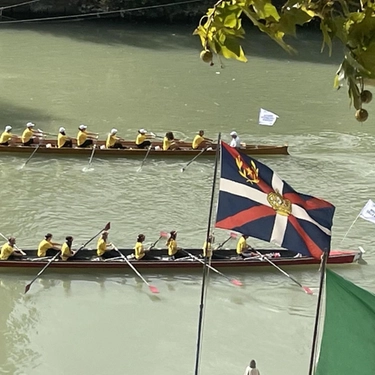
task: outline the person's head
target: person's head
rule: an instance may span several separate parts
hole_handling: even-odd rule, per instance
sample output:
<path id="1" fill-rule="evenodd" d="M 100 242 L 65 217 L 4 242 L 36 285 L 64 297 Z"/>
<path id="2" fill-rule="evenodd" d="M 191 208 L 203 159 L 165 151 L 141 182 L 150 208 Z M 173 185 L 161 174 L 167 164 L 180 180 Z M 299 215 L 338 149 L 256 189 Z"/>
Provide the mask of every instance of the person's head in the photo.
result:
<path id="1" fill-rule="evenodd" d="M 5 132 L 10 132 L 12 129 L 13 128 L 9 125 L 8 124 L 5 128 Z"/>
<path id="2" fill-rule="evenodd" d="M 26 125 L 27 128 L 31 130 L 34 126 L 35 128 L 35 124 L 31 122 L 28 122 Z"/>
<path id="3" fill-rule="evenodd" d="M 79 127 L 80 132 L 81 131 L 85 131 L 87 128 L 87 126 L 83 124 L 82 123 Z"/>
<path id="4" fill-rule="evenodd" d="M 231 137 L 235 139 L 236 137 L 237 139 L 237 133 L 234 131 L 233 130 L 230 134 Z"/>
<path id="5" fill-rule="evenodd" d="M 146 130 L 142 128 L 143 129 L 139 129 L 138 132 L 139 134 L 143 134 L 143 135 L 147 133 L 147 130 Z"/>
<path id="6" fill-rule="evenodd" d="M 209 235 L 208 240 L 209 244 L 210 243 L 214 242 L 214 236 L 213 235 Z"/>
<path id="7" fill-rule="evenodd" d="M 173 132 L 167 132 L 166 135 L 165 135 L 168 140 L 174 140 L 174 136 Z"/>
<path id="8" fill-rule="evenodd" d="M 175 240 L 177 235 L 177 231 L 171 231 L 170 234 L 170 239 L 171 239 Z"/>
<path id="9" fill-rule="evenodd" d="M 73 242 L 73 237 L 72 236 L 68 236 L 65 238 L 67 243 L 70 244 Z"/>
<path id="10" fill-rule="evenodd" d="M 9 244 L 12 246 L 16 243 L 16 239 L 13 237 L 9 237 L 8 240 Z"/>
<path id="11" fill-rule="evenodd" d="M 47 233 L 45 236 L 45 240 L 50 241 L 52 239 L 53 235 L 51 233 Z"/>
<path id="12" fill-rule="evenodd" d="M 250 368 L 255 369 L 256 368 L 256 364 L 255 360 L 251 360 L 249 366 Z"/>
<path id="13" fill-rule="evenodd" d="M 59 129 L 59 133 L 63 134 L 64 136 L 65 134 L 65 128 L 64 127 L 60 127 Z"/>
<path id="14" fill-rule="evenodd" d="M 137 238 L 137 242 L 143 242 L 145 239 L 145 235 L 143 234 L 139 234 Z"/>
<path id="15" fill-rule="evenodd" d="M 103 231 L 101 236 L 102 238 L 102 239 L 106 240 L 108 237 L 108 232 L 107 231 Z"/>
<path id="16" fill-rule="evenodd" d="M 204 136 L 204 130 L 200 130 L 198 134 L 202 137 Z"/>
<path id="17" fill-rule="evenodd" d="M 242 235 L 243 238 L 246 239 L 250 236 L 247 235 Z"/>
<path id="18" fill-rule="evenodd" d="M 118 131 L 117 129 L 113 128 L 110 132 L 111 135 L 116 135 Z"/>

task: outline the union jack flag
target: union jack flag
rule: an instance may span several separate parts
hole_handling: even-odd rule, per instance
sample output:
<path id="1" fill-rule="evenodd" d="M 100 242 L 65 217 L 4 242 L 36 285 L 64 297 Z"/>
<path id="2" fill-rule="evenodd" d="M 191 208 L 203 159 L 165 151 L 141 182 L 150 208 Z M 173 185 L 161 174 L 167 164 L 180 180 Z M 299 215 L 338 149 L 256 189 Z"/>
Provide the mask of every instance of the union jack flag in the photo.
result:
<path id="1" fill-rule="evenodd" d="M 322 255 L 322 252 L 330 249 L 332 223 L 335 207 L 329 202 L 307 195 L 298 193 L 267 166 L 229 146 L 229 145 L 221 141 L 221 174 L 218 207 L 217 212 L 216 227 L 236 231 L 249 236 L 271 242 L 297 253 L 318 258 Z"/>

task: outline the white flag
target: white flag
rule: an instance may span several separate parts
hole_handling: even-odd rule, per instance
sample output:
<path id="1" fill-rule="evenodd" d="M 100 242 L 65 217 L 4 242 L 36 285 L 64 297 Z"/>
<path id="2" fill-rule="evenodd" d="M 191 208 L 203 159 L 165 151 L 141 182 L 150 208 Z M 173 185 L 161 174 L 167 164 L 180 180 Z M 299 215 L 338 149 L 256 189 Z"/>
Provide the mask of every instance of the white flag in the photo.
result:
<path id="1" fill-rule="evenodd" d="M 260 108 L 259 119 L 259 124 L 262 125 L 273 126 L 279 116 L 269 111 L 262 108 Z"/>
<path id="2" fill-rule="evenodd" d="M 368 201 L 361 211 L 359 215 L 362 218 L 373 223 L 375 223 L 375 204 L 370 198 Z"/>

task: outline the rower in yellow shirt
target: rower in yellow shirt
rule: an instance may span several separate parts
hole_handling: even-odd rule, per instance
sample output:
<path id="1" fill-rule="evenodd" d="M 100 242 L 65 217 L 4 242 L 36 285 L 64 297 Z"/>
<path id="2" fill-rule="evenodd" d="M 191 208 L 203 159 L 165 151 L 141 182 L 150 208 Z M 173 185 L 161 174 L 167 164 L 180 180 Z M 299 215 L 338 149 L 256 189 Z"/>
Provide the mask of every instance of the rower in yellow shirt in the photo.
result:
<path id="1" fill-rule="evenodd" d="M 88 132 L 87 130 L 87 126 L 83 124 L 82 124 L 78 127 L 77 142 L 77 146 L 81 148 L 85 148 L 91 146 L 93 146 L 94 140 L 98 139 L 97 138 L 97 133 Z"/>
<path id="2" fill-rule="evenodd" d="M 71 148 L 72 146 L 72 139 L 70 138 L 66 135 L 66 131 L 64 127 L 60 127 L 59 129 L 58 140 L 57 139 L 58 144 L 58 148 L 63 148 L 67 147 Z"/>
<path id="3" fill-rule="evenodd" d="M 204 131 L 202 130 L 200 130 L 198 134 L 194 137 L 192 144 L 192 149 L 203 149 L 207 147 L 211 146 L 213 141 L 211 139 L 204 137 Z"/>
<path id="4" fill-rule="evenodd" d="M 178 140 L 174 138 L 174 136 L 173 132 L 167 132 L 164 138 L 163 139 L 163 149 L 164 151 L 169 150 L 178 150 L 179 148 Z"/>
<path id="5" fill-rule="evenodd" d="M 117 252 L 115 252 L 111 249 L 112 245 L 111 243 L 107 243 L 108 236 L 108 232 L 104 231 L 98 240 L 97 245 L 97 256 L 102 258 L 103 259 L 107 259 L 115 257 L 119 256 Z"/>
<path id="6" fill-rule="evenodd" d="M 72 260 L 75 254 L 75 251 L 72 250 L 73 237 L 72 236 L 68 236 L 66 237 L 66 241 L 63 245 L 62 244 L 60 257 L 62 261 L 65 261 Z"/>
<path id="7" fill-rule="evenodd" d="M 15 249 L 15 246 L 16 240 L 14 237 L 10 237 L 6 243 L 1 247 L 0 254 L 0 260 L 4 261 L 9 259 L 20 258 L 24 255 L 19 251 Z"/>
<path id="8" fill-rule="evenodd" d="M 205 241 L 202 247 L 203 252 L 202 256 L 205 257 L 206 255 L 206 248 L 207 250 L 207 257 L 213 259 L 226 259 L 227 257 L 220 255 L 216 253 L 215 252 L 212 247 L 212 243 L 214 242 L 214 236 L 212 235 L 210 235 L 207 242 Z"/>
<path id="9" fill-rule="evenodd" d="M 61 250 L 57 247 L 62 245 L 52 242 L 52 237 L 54 236 L 50 233 L 46 233 L 44 241 L 43 239 L 39 244 L 37 253 L 38 257 L 55 256 Z"/>
<path id="10" fill-rule="evenodd" d="M 236 251 L 237 255 L 244 259 L 245 258 L 256 256 L 257 256 L 257 254 L 253 252 L 249 251 L 253 249 L 246 241 L 249 236 L 245 235 L 242 235 L 239 239 L 237 243 Z"/>
<path id="11" fill-rule="evenodd" d="M 145 240 L 145 235 L 141 234 L 139 234 L 137 238 L 137 241 L 134 248 L 134 254 L 136 259 L 139 260 L 158 260 L 159 258 L 147 254 L 148 250 L 145 250 L 143 244 L 143 243 Z"/>
<path id="12" fill-rule="evenodd" d="M 151 141 L 147 140 L 150 138 L 153 138 L 153 135 L 149 134 L 147 134 L 147 130 L 143 129 L 139 129 L 138 132 L 135 143 L 136 143 L 137 148 L 143 149 L 148 147 L 151 146 Z"/>
<path id="13" fill-rule="evenodd" d="M 5 128 L 4 132 L 1 134 L 0 139 L 0 145 L 7 146 L 9 146 L 16 137 L 11 133 L 12 127 L 9 125 L 8 124 Z"/>
<path id="14" fill-rule="evenodd" d="M 117 129 L 113 128 L 108 135 L 106 141 L 106 148 L 119 149 L 124 149 L 127 148 L 123 146 L 120 141 L 122 139 L 116 135 L 118 131 Z"/>
<path id="15" fill-rule="evenodd" d="M 34 130 L 35 124 L 31 122 L 26 123 L 26 128 L 24 131 L 21 136 L 21 141 L 24 147 L 25 146 L 32 146 L 30 145 L 35 144 L 39 143 L 39 138 L 38 140 L 37 136 L 41 136 L 43 134 L 38 131 Z"/>
<path id="16" fill-rule="evenodd" d="M 186 255 L 178 248 L 177 243 L 176 236 L 177 238 L 177 233 L 176 231 L 172 231 L 170 232 L 170 236 L 168 239 L 166 243 L 166 245 L 168 249 L 168 255 L 172 260 L 184 257 L 186 257 Z"/>

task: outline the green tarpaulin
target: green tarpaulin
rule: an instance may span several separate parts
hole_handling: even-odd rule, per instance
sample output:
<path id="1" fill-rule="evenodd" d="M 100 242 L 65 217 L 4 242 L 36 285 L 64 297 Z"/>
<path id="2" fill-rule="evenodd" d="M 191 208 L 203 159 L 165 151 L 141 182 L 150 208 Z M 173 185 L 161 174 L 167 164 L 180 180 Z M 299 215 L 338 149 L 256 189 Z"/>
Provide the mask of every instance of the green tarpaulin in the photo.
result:
<path id="1" fill-rule="evenodd" d="M 357 286 L 331 271 L 327 269 L 326 278 L 326 309 L 324 327 L 320 351 L 319 359 L 316 370 L 315 375 L 375 375 L 375 295 Z"/>

